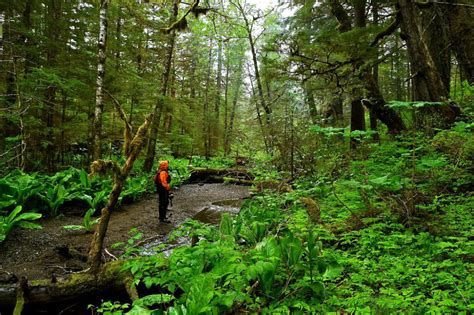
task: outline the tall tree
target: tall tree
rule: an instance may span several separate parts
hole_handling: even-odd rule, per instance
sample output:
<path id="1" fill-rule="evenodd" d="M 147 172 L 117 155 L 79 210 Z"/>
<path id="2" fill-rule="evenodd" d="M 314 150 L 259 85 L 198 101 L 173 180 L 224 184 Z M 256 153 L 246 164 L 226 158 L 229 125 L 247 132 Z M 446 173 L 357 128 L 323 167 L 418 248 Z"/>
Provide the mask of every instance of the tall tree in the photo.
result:
<path id="1" fill-rule="evenodd" d="M 449 59 L 447 35 L 446 25 L 439 25 L 442 20 L 436 9 L 432 11 L 433 15 L 429 23 L 433 20 L 438 21 L 438 27 L 429 26 L 436 30 L 428 33 L 424 31 L 421 9 L 417 5 L 415 1 L 411 0 L 398 0 L 398 7 L 402 21 L 401 25 L 403 36 L 407 43 L 414 88 L 413 101 L 430 101 L 432 102 L 447 101 L 449 94 L 449 81 L 450 74 L 448 58 Z M 460 113 L 459 108 L 450 104 L 437 107 L 434 110 L 441 113 L 448 124 L 453 122 Z M 427 34 L 434 36 L 436 31 L 437 37 L 431 39 Z"/>
<path id="2" fill-rule="evenodd" d="M 265 114 L 265 121 L 268 128 L 271 123 L 271 114 L 272 112 L 270 107 L 266 102 L 263 89 L 262 80 L 260 73 L 257 55 L 256 40 L 253 33 L 256 20 L 257 21 L 263 17 L 259 15 L 252 16 L 248 16 L 249 14 L 239 0 L 236 0 L 231 3 L 236 6 L 244 22 L 244 26 L 249 43 L 250 47 L 250 51 L 252 59 L 256 84 L 257 84 L 258 100 L 262 109 L 264 110 Z"/>
<path id="3" fill-rule="evenodd" d="M 474 16 L 474 12 L 473 8 L 468 6 L 473 3 L 469 0 L 450 0 L 443 11 L 449 24 L 449 35 L 451 47 L 457 59 L 461 69 L 463 78 L 471 84 L 474 84 Z"/>
<path id="4" fill-rule="evenodd" d="M 104 102 L 104 81 L 106 69 L 105 67 L 106 59 L 107 31 L 108 25 L 108 21 L 107 17 L 108 11 L 109 0 L 100 0 L 99 21 L 98 53 L 97 75 L 96 84 L 96 98 L 94 114 L 93 131 L 93 160 L 99 160 L 102 155 L 101 145 L 102 135 L 102 126 Z"/>
<path id="5" fill-rule="evenodd" d="M 175 46 L 176 34 L 176 30 L 173 28 L 168 36 L 168 40 L 166 48 L 166 57 L 165 64 L 162 76 L 162 81 L 160 95 L 153 108 L 154 117 L 147 143 L 147 147 L 146 156 L 143 168 L 144 171 L 150 172 L 153 166 L 154 160 L 155 158 L 156 144 L 161 117 L 164 116 L 164 105 L 165 99 L 168 89 L 171 69 L 173 57 L 173 53 Z M 173 1 L 173 9 L 170 24 L 176 23 L 179 7 L 179 1 Z"/>

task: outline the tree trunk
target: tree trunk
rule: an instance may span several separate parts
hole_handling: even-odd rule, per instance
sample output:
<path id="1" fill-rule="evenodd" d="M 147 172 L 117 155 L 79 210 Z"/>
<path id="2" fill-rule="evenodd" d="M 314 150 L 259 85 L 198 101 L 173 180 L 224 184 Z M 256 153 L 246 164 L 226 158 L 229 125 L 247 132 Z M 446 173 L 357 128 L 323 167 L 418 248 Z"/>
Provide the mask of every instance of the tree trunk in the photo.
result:
<path id="1" fill-rule="evenodd" d="M 413 82 L 415 95 L 414 96 L 415 101 L 421 100 L 426 101 L 438 101 L 445 97 L 447 97 L 448 93 L 446 88 L 437 69 L 429 49 L 426 39 L 422 34 L 423 30 L 421 22 L 421 12 L 412 0 L 398 0 L 401 16 L 402 14 L 402 30 L 406 39 L 410 59 L 412 75 L 414 76 Z"/>
<path id="2" fill-rule="evenodd" d="M 449 30 L 448 23 L 446 18 L 445 11 L 450 9 L 442 5 L 438 4 L 434 4 L 428 9 L 422 10 L 422 22 L 423 36 L 426 40 L 427 46 L 434 63 L 448 95 L 450 90 L 451 64 L 451 52 L 449 40 Z M 415 76 L 415 80 L 419 77 Z"/>
<path id="3" fill-rule="evenodd" d="M 230 47 L 226 46 L 226 50 L 227 54 L 226 59 L 226 73 L 225 78 L 224 99 L 224 136 L 223 147 L 225 157 L 228 154 L 227 149 L 227 140 L 229 125 L 229 90 L 230 68 L 230 55 L 229 48 Z"/>
<path id="4" fill-rule="evenodd" d="M 405 127 L 401 118 L 394 110 L 386 106 L 386 103 L 375 80 L 374 79 L 370 68 L 361 70 L 360 78 L 364 87 L 367 91 L 368 100 L 364 102 L 364 105 L 375 114 L 378 119 L 387 125 L 389 132 L 393 133 L 397 133 L 405 129 Z M 351 30 L 352 28 L 348 14 L 338 0 L 330 0 L 331 13 L 336 17 L 340 24 L 339 28 L 340 32 L 346 32 Z M 354 61 L 354 67 L 357 71 L 363 65 L 358 61 Z M 363 18 L 359 17 L 359 22 L 361 22 Z"/>
<path id="5" fill-rule="evenodd" d="M 250 74 L 250 70 L 248 69 L 247 69 L 250 79 L 251 90 L 252 94 L 252 98 L 251 98 L 255 103 L 256 111 L 257 115 L 257 119 L 261 130 L 266 152 L 269 154 L 271 151 L 270 145 L 269 145 L 267 136 L 267 132 L 269 132 L 265 127 L 262 118 L 260 110 L 259 102 L 258 102 L 254 84 Z"/>
<path id="6" fill-rule="evenodd" d="M 468 7 L 456 5 L 448 5 L 445 11 L 447 22 L 448 20 L 449 30 L 450 44 L 461 69 L 462 75 L 470 84 L 474 84 L 474 10 Z M 455 4 L 472 4 L 471 0 L 449 0 L 448 2 Z"/>
<path id="7" fill-rule="evenodd" d="M 265 112 L 266 116 L 265 117 L 266 125 L 270 127 L 271 119 L 271 110 L 266 101 L 264 96 L 258 64 L 257 57 L 254 40 L 251 31 L 250 27 L 249 27 L 247 19 L 245 19 L 247 26 L 248 37 L 251 49 L 252 59 L 254 67 L 255 79 L 256 79 L 258 96 L 259 100 L 261 106 Z"/>
<path id="8" fill-rule="evenodd" d="M 354 98 L 351 102 L 351 131 L 355 131 L 357 130 L 364 131 L 366 130 L 365 121 L 365 113 L 364 108 L 362 104 L 361 98 Z M 350 144 L 350 148 L 354 150 L 357 146 L 358 142 L 357 138 L 351 137 Z"/>
<path id="9" fill-rule="evenodd" d="M 156 144 L 160 122 L 161 116 L 163 116 L 164 104 L 164 98 L 167 92 L 172 62 L 176 36 L 176 31 L 172 30 L 169 38 L 167 48 L 166 61 L 162 79 L 161 95 L 162 97 L 157 100 L 153 109 L 154 119 L 152 123 L 150 132 L 147 143 L 147 149 L 146 156 L 143 168 L 144 172 L 151 172 L 153 165 L 155 156 Z M 176 21 L 178 14 L 178 2 L 174 0 L 173 7 L 173 14 L 170 25 Z"/>
<path id="10" fill-rule="evenodd" d="M 432 102 L 445 101 L 449 98 L 449 90 L 443 81 L 441 73 L 447 70 L 439 70 L 432 55 L 443 53 L 439 51 L 431 51 L 429 44 L 424 33 L 424 29 L 422 23 L 420 10 L 412 0 L 398 0 L 398 5 L 402 19 L 402 31 L 407 44 L 413 80 L 414 92 L 414 101 L 428 101 Z M 452 124 L 460 112 L 457 107 L 447 105 L 434 108 L 431 111 L 441 112 L 446 124 Z M 435 41 L 433 45 L 437 48 L 441 45 Z M 442 38 L 442 33 L 437 35 Z M 447 48 L 447 42 L 443 46 Z"/>
<path id="11" fill-rule="evenodd" d="M 220 38 L 218 41 L 217 64 L 216 87 L 216 97 L 214 107 L 214 112 L 212 124 L 212 141 L 210 145 L 211 149 L 215 151 L 219 145 L 218 141 L 219 139 L 220 130 L 219 126 L 221 101 L 222 77 L 222 64 L 223 60 L 222 55 L 222 41 Z"/>
<path id="12" fill-rule="evenodd" d="M 106 292 L 124 292 L 128 290 L 130 286 L 129 279 L 131 275 L 123 271 L 123 261 L 114 261 L 106 264 L 103 271 L 99 274 L 94 274 L 90 272 L 74 274 L 67 278 L 57 278 L 54 282 L 49 279 L 34 280 L 30 281 L 24 279 L 23 285 L 18 283 L 12 284 L 0 284 L 0 309 L 6 308 L 7 309 L 17 303 L 18 295 L 18 291 L 21 290 L 24 298 L 25 306 L 32 310 L 35 305 L 42 306 L 50 304 L 56 305 L 76 300 L 82 297 L 97 296 Z"/>
<path id="13" fill-rule="evenodd" d="M 376 115 L 373 110 L 369 110 L 370 124 L 370 129 L 376 133 L 373 135 L 373 139 L 377 141 L 380 140 L 379 133 L 378 135 L 377 128 L 377 119 Z M 376 25 L 380 24 L 379 23 L 379 10 L 378 1 L 376 0 L 372 0 L 372 9 L 373 23 Z M 374 81 L 378 84 L 379 82 L 379 71 L 378 62 L 372 69 Z M 379 54 L 377 50 L 377 58 Z"/>
<path id="14" fill-rule="evenodd" d="M 257 58 L 257 54 L 255 44 L 255 40 L 252 33 L 253 27 L 250 23 L 242 5 L 237 1 L 236 3 L 237 7 L 240 12 L 243 19 L 244 19 L 246 32 L 247 32 L 247 37 L 250 45 L 250 49 L 254 68 L 254 72 L 257 85 L 258 98 L 261 106 L 265 112 L 266 115 L 265 120 L 267 126 L 270 126 L 271 118 L 271 109 L 266 102 L 264 95 L 260 73 Z"/>
<path id="15" fill-rule="evenodd" d="M 306 102 L 308 106 L 309 110 L 309 114 L 311 121 L 313 124 L 317 124 L 317 110 L 314 95 L 308 83 L 308 81 L 307 80 L 304 84 L 303 88 L 305 93 Z"/>
<path id="16" fill-rule="evenodd" d="M 240 61 L 235 82 L 235 89 L 229 119 L 229 125 L 225 135 L 224 146 L 224 150 L 227 156 L 230 152 L 231 145 L 233 138 L 233 130 L 234 124 L 237 105 L 240 95 L 240 91 L 242 84 L 242 80 L 243 62 L 243 55 Z"/>
<path id="17" fill-rule="evenodd" d="M 149 125 L 153 118 L 153 115 L 148 116 L 138 130 L 132 140 L 131 137 L 131 127 L 126 119 L 125 115 L 122 110 L 118 108 L 118 103 L 116 103 L 117 110 L 119 115 L 124 122 L 126 129 L 124 143 L 124 154 L 126 158 L 125 164 L 121 167 L 111 161 L 104 161 L 100 160 L 94 161 L 91 167 L 93 173 L 104 173 L 107 171 L 114 173 L 114 185 L 112 191 L 109 196 L 106 206 L 102 209 L 99 223 L 97 226 L 90 245 L 88 260 L 93 274 L 97 272 L 101 265 L 102 250 L 103 244 L 111 214 L 116 205 L 126 180 L 145 142 Z"/>
<path id="18" fill-rule="evenodd" d="M 212 60 L 213 40 L 211 37 L 209 41 L 208 68 L 207 69 L 206 82 L 204 94 L 203 118 L 203 130 L 204 152 L 206 159 L 209 159 L 211 153 L 210 142 L 211 124 L 210 120 L 209 105 L 209 91 L 211 78 L 212 66 L 213 63 Z"/>
<path id="19" fill-rule="evenodd" d="M 360 89 L 356 88 L 353 93 L 353 98 L 351 102 L 351 131 L 358 131 L 356 130 L 364 131 L 366 130 L 365 121 L 365 112 L 364 107 L 362 104 L 362 92 Z M 365 11 L 366 7 L 366 0 L 354 0 L 355 22 L 355 27 L 360 28 L 365 28 L 366 24 L 366 15 Z M 357 138 L 351 137 L 350 142 L 350 149 L 356 149 L 358 142 Z"/>
<path id="20" fill-rule="evenodd" d="M 106 56 L 107 30 L 108 22 L 107 17 L 109 0 L 101 0 L 100 3 L 99 31 L 98 46 L 98 63 L 97 68 L 96 91 L 96 98 L 94 115 L 93 128 L 93 160 L 97 160 L 101 158 L 102 154 L 101 148 L 102 130 L 102 120 L 104 104 L 103 92 L 104 88 L 104 81 L 106 69 L 105 70 Z"/>

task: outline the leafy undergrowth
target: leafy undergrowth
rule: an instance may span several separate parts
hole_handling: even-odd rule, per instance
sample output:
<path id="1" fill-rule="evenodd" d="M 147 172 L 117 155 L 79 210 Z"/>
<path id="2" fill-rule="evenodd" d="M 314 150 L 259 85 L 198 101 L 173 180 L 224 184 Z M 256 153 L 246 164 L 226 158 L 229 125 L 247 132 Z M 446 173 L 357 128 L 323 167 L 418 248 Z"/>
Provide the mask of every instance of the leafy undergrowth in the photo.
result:
<path id="1" fill-rule="evenodd" d="M 44 216 L 54 217 L 60 215 L 70 207 L 83 209 L 84 216 L 82 225 L 64 226 L 70 230 L 91 230 L 98 220 L 93 218 L 94 214 L 104 206 L 112 189 L 112 179 L 108 178 L 90 177 L 86 170 L 71 167 L 51 175 L 36 173 L 26 173 L 16 169 L 0 179 L 0 244 L 14 227 L 31 228 L 41 228 L 40 226 L 29 222 Z M 135 202 L 144 195 L 155 191 L 153 180 L 154 170 L 150 173 L 142 171 L 143 161 L 139 160 L 135 164 L 131 175 L 127 180 L 119 199 L 119 204 Z M 170 156 L 161 157 L 170 161 L 170 174 L 172 178 L 171 186 L 175 187 L 184 183 L 191 176 L 188 168 L 189 160 L 174 158 Z M 194 156 L 191 162 L 196 165 L 208 167 L 227 167 L 234 161 L 230 159 L 220 158 L 213 158 L 208 160 Z"/>
<path id="2" fill-rule="evenodd" d="M 439 132 L 433 139 L 415 133 L 380 145 L 362 141 L 356 154 L 331 156 L 332 166 L 295 181 L 291 192 L 274 194 L 268 192 L 248 200 L 237 217 L 224 216 L 219 228 L 192 221 L 186 223 L 175 232 L 176 237 L 187 237 L 193 240 L 194 246 L 181 246 L 168 253 L 130 259 L 124 268 L 132 273 L 143 297 L 129 304 L 107 302 L 95 310 L 109 314 L 203 314 L 240 313 L 286 314 L 329 313 L 471 313 L 474 308 L 473 249 L 474 199 L 472 195 L 473 152 L 472 125 L 459 124 L 451 130 Z M 313 224 L 301 196 L 315 200 L 323 224 Z"/>

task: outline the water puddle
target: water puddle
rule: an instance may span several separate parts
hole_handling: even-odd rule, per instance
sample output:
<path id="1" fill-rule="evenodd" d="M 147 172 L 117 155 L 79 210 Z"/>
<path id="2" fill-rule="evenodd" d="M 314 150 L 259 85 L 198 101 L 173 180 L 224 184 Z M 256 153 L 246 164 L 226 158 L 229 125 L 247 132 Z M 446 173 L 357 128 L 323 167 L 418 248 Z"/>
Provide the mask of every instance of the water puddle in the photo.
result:
<path id="1" fill-rule="evenodd" d="M 201 222 L 214 225 L 218 225 L 220 223 L 223 213 L 237 214 L 240 210 L 243 203 L 243 199 L 229 199 L 231 200 L 226 200 L 215 202 L 209 206 L 206 207 L 193 216 L 193 219 Z"/>
<path id="2" fill-rule="evenodd" d="M 237 214 L 240 210 L 244 201 L 243 199 L 231 199 L 214 202 L 210 205 L 205 207 L 193 216 L 192 219 L 208 224 L 215 225 L 219 225 L 222 217 L 223 213 L 229 213 L 233 215 Z M 190 239 L 186 237 L 180 237 L 171 242 L 168 239 L 168 235 L 163 235 L 143 245 L 140 255 L 143 256 L 147 256 L 154 255 L 161 252 L 165 254 L 165 256 L 169 256 L 172 250 L 176 247 L 184 245 L 190 245 L 191 243 Z"/>

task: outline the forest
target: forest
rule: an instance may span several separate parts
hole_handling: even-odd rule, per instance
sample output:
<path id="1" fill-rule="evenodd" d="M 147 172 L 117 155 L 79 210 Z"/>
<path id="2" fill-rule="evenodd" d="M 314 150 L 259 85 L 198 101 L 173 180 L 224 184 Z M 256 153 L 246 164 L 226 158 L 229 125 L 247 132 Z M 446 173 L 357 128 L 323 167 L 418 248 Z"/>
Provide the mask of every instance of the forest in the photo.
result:
<path id="1" fill-rule="evenodd" d="M 0 314 L 392 314 L 472 314 L 474 307 L 474 3 L 469 0 L 0 0 Z"/>

